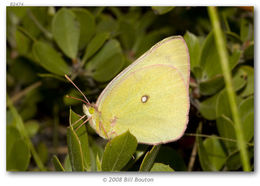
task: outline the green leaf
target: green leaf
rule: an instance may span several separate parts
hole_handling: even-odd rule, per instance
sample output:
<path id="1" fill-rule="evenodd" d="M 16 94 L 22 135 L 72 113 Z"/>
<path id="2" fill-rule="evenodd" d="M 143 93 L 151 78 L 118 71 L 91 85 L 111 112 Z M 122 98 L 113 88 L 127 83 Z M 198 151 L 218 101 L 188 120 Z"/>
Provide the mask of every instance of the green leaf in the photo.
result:
<path id="1" fill-rule="evenodd" d="M 134 43 L 135 43 L 137 34 L 136 23 L 125 19 L 120 19 L 119 21 L 119 25 L 120 39 L 123 47 L 129 50 L 133 47 Z"/>
<path id="2" fill-rule="evenodd" d="M 227 161 L 226 165 L 229 171 L 230 170 L 235 170 L 239 169 L 242 165 L 241 162 L 240 155 L 239 151 L 236 151 L 234 152 L 227 158 L 226 163 Z"/>
<path id="3" fill-rule="evenodd" d="M 238 64 L 241 56 L 241 51 L 240 50 L 236 50 L 231 54 L 233 55 L 229 56 L 229 62 L 230 68 L 231 70 L 235 68 Z"/>
<path id="4" fill-rule="evenodd" d="M 150 171 L 153 165 L 157 155 L 160 149 L 161 145 L 154 145 L 152 149 L 148 152 L 146 154 L 142 162 L 139 170 L 142 171 Z"/>
<path id="5" fill-rule="evenodd" d="M 209 120 L 215 120 L 217 118 L 216 113 L 216 106 L 217 102 L 218 94 L 213 95 L 212 97 L 208 98 L 203 101 L 199 103 L 199 110 L 203 117 Z"/>
<path id="6" fill-rule="evenodd" d="M 234 125 L 233 121 L 231 119 L 224 115 L 220 116 L 222 117 L 217 118 L 216 122 L 217 126 L 218 134 L 219 132 L 220 136 L 225 138 L 232 139 L 236 140 L 236 136 L 235 132 Z M 227 150 L 229 153 L 232 152 L 237 149 L 237 144 L 238 143 L 234 142 L 223 140 L 224 145 L 225 145 Z"/>
<path id="7" fill-rule="evenodd" d="M 145 154 L 148 147 L 148 145 L 140 144 L 138 144 L 137 148 L 133 156 L 135 157 L 131 159 L 127 164 L 121 171 L 127 171 L 134 166 L 135 163 Z"/>
<path id="8" fill-rule="evenodd" d="M 222 117 L 217 118 L 216 123 L 217 121 L 217 128 L 219 133 L 221 137 L 232 139 L 236 139 L 234 128 L 234 124 L 232 120 L 226 116 L 224 115 L 220 116 Z"/>
<path id="9" fill-rule="evenodd" d="M 30 120 L 25 123 L 25 127 L 29 136 L 32 137 L 38 132 L 40 127 L 38 121 L 34 120 Z"/>
<path id="10" fill-rule="evenodd" d="M 245 60 L 253 60 L 254 56 L 254 42 L 251 42 L 247 48 L 246 46 L 246 49 L 244 51 L 244 56 Z"/>
<path id="11" fill-rule="evenodd" d="M 111 36 L 112 36 L 116 35 L 119 27 L 118 23 L 112 16 L 104 14 L 101 14 L 99 17 L 100 20 L 98 24 L 97 25 L 97 29 L 96 27 L 97 33 L 109 32 Z"/>
<path id="12" fill-rule="evenodd" d="M 199 89 L 201 94 L 204 95 L 212 95 L 219 91 L 220 90 L 224 87 L 224 79 L 222 75 L 219 74 L 211 78 L 206 80 L 207 81 L 201 81 L 199 84 Z"/>
<path id="13" fill-rule="evenodd" d="M 254 98 L 255 97 L 251 96 L 241 102 L 239 106 L 239 112 L 241 117 L 243 129 L 244 137 L 247 142 L 251 140 L 254 135 Z"/>
<path id="14" fill-rule="evenodd" d="M 48 148 L 44 142 L 40 142 L 37 146 L 37 151 L 42 162 L 45 163 L 48 161 L 49 154 L 48 149 Z"/>
<path id="15" fill-rule="evenodd" d="M 237 170 L 242 167 L 242 163 L 241 165 L 242 162 L 240 156 L 241 158 L 240 151 L 236 151 L 231 154 L 230 155 L 227 159 L 226 161 L 226 165 L 229 171 L 230 170 Z M 248 153 L 250 160 L 253 156 L 254 158 L 254 148 L 249 148 Z"/>
<path id="16" fill-rule="evenodd" d="M 78 100 L 72 99 L 68 97 L 67 98 L 67 94 L 69 96 L 78 98 L 78 97 L 82 96 L 79 92 L 79 91 L 73 88 L 74 89 L 71 89 L 64 95 L 63 100 L 64 104 L 70 106 L 81 104 L 82 104 L 82 102 Z"/>
<path id="17" fill-rule="evenodd" d="M 7 125 L 6 130 L 6 140 L 7 138 L 6 145 L 6 169 L 9 171 L 23 171 L 27 170 L 30 160 L 30 153 L 28 145 L 26 145 L 26 144 L 22 138 L 22 137 L 16 127 L 11 125 Z"/>
<path id="18" fill-rule="evenodd" d="M 73 171 L 84 171 L 84 166 L 83 155 L 80 143 L 80 141 L 77 135 L 72 126 L 69 126 L 67 130 L 67 138 L 68 150 L 71 164 L 72 170 Z"/>
<path id="19" fill-rule="evenodd" d="M 77 22 L 75 14 L 70 10 L 69 9 L 61 8 L 55 15 L 52 21 L 52 31 L 54 39 L 57 43 L 60 48 L 66 55 L 72 59 L 76 59 L 78 49 L 80 34 L 80 30 L 79 23 Z"/>
<path id="20" fill-rule="evenodd" d="M 88 139 L 88 134 L 86 128 L 86 126 L 84 125 L 79 128 L 78 128 L 83 122 L 83 120 L 79 121 L 78 121 L 81 118 L 77 114 L 70 109 L 70 125 L 71 125 L 77 121 L 79 122 L 77 122 L 73 127 L 74 130 L 76 130 L 76 133 L 79 139 L 83 157 L 84 165 L 85 169 L 89 171 L 91 170 L 91 166 L 90 149 Z"/>
<path id="21" fill-rule="evenodd" d="M 13 145 L 7 158 L 7 170 L 10 171 L 26 171 L 29 165 L 31 154 L 30 155 L 30 150 L 28 146 L 24 140 L 20 139 L 21 140 L 16 140 Z"/>
<path id="22" fill-rule="evenodd" d="M 154 163 L 154 164 L 150 171 L 153 172 L 170 172 L 175 171 L 168 165 L 167 165 L 160 163 Z"/>
<path id="23" fill-rule="evenodd" d="M 83 59 L 84 62 L 94 55 L 103 45 L 107 39 L 109 39 L 110 34 L 105 32 L 100 32 L 102 33 L 97 33 L 93 39 L 91 40 L 87 46 Z"/>
<path id="24" fill-rule="evenodd" d="M 192 34 L 191 32 L 187 31 L 184 36 L 184 38 L 186 42 L 187 46 L 189 50 L 190 60 L 190 69 L 192 69 L 196 66 L 199 66 L 200 64 L 200 57 L 201 49 L 199 40 L 196 35 Z"/>
<path id="25" fill-rule="evenodd" d="M 16 127 L 11 125 L 7 125 L 6 130 L 6 156 L 8 157 L 12 149 L 14 143 L 18 140 L 22 139 L 22 138 L 19 132 L 16 128 Z"/>
<path id="26" fill-rule="evenodd" d="M 202 77 L 203 69 L 200 67 L 193 67 L 193 69 L 191 69 L 192 74 L 193 74 L 196 79 L 201 79 Z"/>
<path id="27" fill-rule="evenodd" d="M 245 141 L 249 141 L 253 138 L 254 134 L 254 112 L 249 113 L 246 117 L 245 115 L 245 119 L 244 117 L 242 121 L 243 125 L 243 132 Z"/>
<path id="28" fill-rule="evenodd" d="M 23 121 L 21 117 L 14 106 L 13 105 L 9 97 L 7 95 L 7 103 L 8 107 L 10 110 L 14 118 L 14 125 L 19 132 L 23 139 L 25 143 L 23 146 L 27 145 L 29 149 L 32 154 L 35 161 L 37 165 L 40 169 L 41 171 L 45 171 L 46 170 L 42 162 L 33 145 L 27 133 L 27 129 L 26 131 Z M 23 153 L 26 154 L 26 150 L 24 150 Z M 22 143 L 24 142 L 19 142 Z"/>
<path id="29" fill-rule="evenodd" d="M 92 138 L 90 134 L 89 136 L 89 143 L 91 148 L 90 149 L 91 165 L 91 171 L 97 171 L 97 167 L 98 168 L 96 164 L 97 162 L 96 158 L 97 156 L 101 158 L 102 159 L 104 153 L 104 149 L 105 147 Z M 88 125 L 88 129 L 89 129 L 88 131 L 93 134 L 97 134 L 96 133 L 93 128 Z"/>
<path id="30" fill-rule="evenodd" d="M 196 142 L 198 150 L 198 154 L 201 168 L 205 171 L 216 171 L 216 168 L 212 165 L 208 155 L 205 147 L 202 141 L 202 138 L 198 136 L 196 136 Z"/>
<path id="31" fill-rule="evenodd" d="M 253 31 L 252 24 L 248 23 L 250 22 L 244 18 L 242 18 L 240 28 L 240 36 L 241 40 L 245 42 L 246 41 L 251 40 L 253 33 Z"/>
<path id="32" fill-rule="evenodd" d="M 65 171 L 58 158 L 55 154 L 52 158 L 52 162 L 54 166 L 56 171 L 60 171 L 64 172 Z"/>
<path id="33" fill-rule="evenodd" d="M 95 18 L 88 10 L 81 8 L 77 8 L 79 9 L 73 9 L 73 11 L 75 14 L 77 19 L 80 24 L 80 31 L 79 48 L 81 49 L 85 47 L 90 40 L 93 35 L 94 35 L 96 27 Z"/>
<path id="34" fill-rule="evenodd" d="M 122 53 L 122 50 L 118 41 L 113 39 L 110 39 L 102 48 L 86 65 L 86 69 L 89 73 L 96 81 L 103 82 L 110 80 L 121 70 L 124 65 L 124 57 Z"/>
<path id="35" fill-rule="evenodd" d="M 18 29 L 16 32 L 15 38 L 16 36 L 16 44 L 17 50 L 20 55 L 22 55 L 26 56 L 30 50 L 31 45 L 32 43 L 30 39 L 21 32 Z"/>
<path id="36" fill-rule="evenodd" d="M 137 145 L 137 141 L 135 137 L 128 131 L 114 138 L 110 141 L 106 145 L 102 161 L 102 171 L 120 171 L 127 163 L 132 157 L 132 156 L 136 149 Z"/>
<path id="37" fill-rule="evenodd" d="M 248 66 L 241 66 L 240 68 L 245 72 L 247 73 L 247 83 L 245 87 L 240 94 L 241 97 L 246 97 L 253 94 L 254 92 L 254 69 L 252 67 Z"/>
<path id="38" fill-rule="evenodd" d="M 218 74 L 222 74 L 222 72 L 220 64 L 220 58 L 218 52 L 215 51 L 217 51 L 215 42 L 213 32 L 210 32 L 204 42 L 202 48 L 200 62 L 201 66 L 203 70 L 203 74 L 202 79 L 204 81 L 210 79 L 214 76 Z"/>
<path id="39" fill-rule="evenodd" d="M 157 17 L 152 11 L 147 11 L 147 12 L 137 18 L 138 22 L 136 23 L 137 25 L 137 31 L 138 33 L 142 33 L 146 32 L 148 28 L 152 25 L 154 21 Z M 135 20 L 132 22 L 136 22 Z"/>
<path id="40" fill-rule="evenodd" d="M 101 163 L 101 159 L 100 161 L 99 157 L 97 153 L 96 158 L 96 163 L 97 171 L 102 171 Z"/>
<path id="41" fill-rule="evenodd" d="M 155 13 L 160 15 L 165 14 L 171 11 L 174 7 L 171 6 L 171 7 L 164 6 L 166 7 L 162 6 L 153 6 L 152 8 Z"/>
<path id="42" fill-rule="evenodd" d="M 155 44 L 161 40 L 163 35 L 164 36 L 166 37 L 169 33 L 170 35 L 170 29 L 167 27 L 165 27 L 160 29 L 154 30 L 148 33 L 138 33 L 137 40 L 133 49 L 134 52 L 136 52 L 135 57 L 138 57 L 145 53 L 148 50 Z"/>
<path id="43" fill-rule="evenodd" d="M 239 35 L 234 32 L 228 31 L 225 32 L 227 38 L 235 42 L 242 44 L 242 42 Z"/>
<path id="44" fill-rule="evenodd" d="M 66 63 L 62 58 L 57 52 L 56 50 L 51 47 L 51 46 L 44 42 L 38 41 L 39 42 L 35 42 L 33 46 L 33 53 L 39 63 L 47 70 L 55 74 L 64 76 L 64 74 L 68 74 L 70 73 L 70 69 Z"/>
<path id="45" fill-rule="evenodd" d="M 216 113 L 217 117 L 224 115 L 230 118 L 232 118 L 232 114 L 231 111 L 228 97 L 226 89 L 222 90 L 218 95 L 218 96 L 216 104 Z"/>
<path id="46" fill-rule="evenodd" d="M 156 157 L 155 162 L 158 162 L 163 163 L 170 166 L 170 167 L 176 171 L 186 171 L 187 169 L 186 165 L 182 156 L 176 151 L 173 148 L 165 146 L 162 146 Z"/>
<path id="47" fill-rule="evenodd" d="M 12 76 L 13 77 L 14 77 L 16 81 L 15 83 L 21 83 L 24 85 L 30 85 L 36 81 L 38 80 L 36 73 L 35 75 L 35 71 L 33 68 L 30 64 L 30 60 L 29 62 L 28 59 L 24 58 L 18 58 L 14 60 L 10 68 L 10 71 L 9 71 Z"/>
<path id="48" fill-rule="evenodd" d="M 226 159 L 226 155 L 224 150 L 220 142 L 216 137 L 212 136 L 213 137 L 208 138 L 203 141 L 203 144 L 207 153 L 209 161 L 214 169 L 219 171 L 224 166 Z"/>
<path id="49" fill-rule="evenodd" d="M 47 27 L 47 25 L 49 22 L 50 17 L 48 15 L 48 11 L 47 7 L 19 7 L 20 9 L 24 8 L 26 9 L 26 13 L 24 17 L 21 20 L 21 24 L 22 26 L 28 33 L 36 38 L 42 33 L 42 31 L 39 27 L 40 24 L 43 27 Z M 38 21 L 35 21 L 36 20 Z"/>
<path id="50" fill-rule="evenodd" d="M 70 161 L 69 154 L 67 154 L 64 161 L 64 168 L 66 172 L 71 172 L 72 170 L 71 164 Z"/>
<path id="51" fill-rule="evenodd" d="M 243 72 L 243 69 L 239 68 L 234 74 L 232 78 L 232 84 L 235 91 L 239 91 L 240 90 L 246 85 L 247 74 L 244 70 Z"/>

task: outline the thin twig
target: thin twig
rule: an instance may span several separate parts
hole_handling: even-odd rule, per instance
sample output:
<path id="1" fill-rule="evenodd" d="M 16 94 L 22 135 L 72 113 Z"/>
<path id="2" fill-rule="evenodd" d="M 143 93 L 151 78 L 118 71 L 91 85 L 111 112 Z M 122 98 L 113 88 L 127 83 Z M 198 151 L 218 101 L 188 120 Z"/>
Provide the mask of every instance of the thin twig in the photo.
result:
<path id="1" fill-rule="evenodd" d="M 192 171 L 196 157 L 197 152 L 197 148 L 196 141 L 194 141 L 194 143 L 190 158 L 188 166 L 188 171 Z"/>
<path id="2" fill-rule="evenodd" d="M 14 103 L 20 99 L 31 91 L 39 87 L 39 85 L 40 87 L 42 83 L 39 81 L 29 86 L 20 92 L 19 92 L 12 97 L 11 99 L 12 103 Z"/>
<path id="3" fill-rule="evenodd" d="M 197 144 L 195 140 L 194 143 L 190 158 L 188 166 L 188 171 L 192 171 L 195 161 L 197 152 L 197 147 L 198 149 Z M 197 131 L 200 132 L 202 131 L 202 122 L 200 122 L 197 128 Z"/>

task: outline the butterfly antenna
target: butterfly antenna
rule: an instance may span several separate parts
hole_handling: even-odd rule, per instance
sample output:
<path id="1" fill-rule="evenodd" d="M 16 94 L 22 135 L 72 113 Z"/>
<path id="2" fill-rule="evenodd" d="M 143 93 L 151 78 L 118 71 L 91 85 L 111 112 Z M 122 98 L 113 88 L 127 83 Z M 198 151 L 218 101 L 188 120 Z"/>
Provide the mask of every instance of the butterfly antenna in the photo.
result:
<path id="1" fill-rule="evenodd" d="M 82 99 L 74 97 L 67 95 L 65 96 L 68 98 L 69 98 L 81 101 L 88 105 L 89 105 L 89 103 Z"/>
<path id="2" fill-rule="evenodd" d="M 88 100 L 81 90 L 77 87 L 71 79 L 65 74 L 65 78 L 72 83 L 77 90 L 82 94 L 84 98 L 87 102 L 89 104 L 90 104 L 89 100 Z"/>

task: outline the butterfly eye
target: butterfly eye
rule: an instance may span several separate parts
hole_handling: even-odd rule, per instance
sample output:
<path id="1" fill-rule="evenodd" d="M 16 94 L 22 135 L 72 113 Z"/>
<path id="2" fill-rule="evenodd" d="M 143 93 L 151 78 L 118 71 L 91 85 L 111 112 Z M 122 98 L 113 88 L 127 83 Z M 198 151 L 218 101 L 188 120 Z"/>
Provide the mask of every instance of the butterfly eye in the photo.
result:
<path id="1" fill-rule="evenodd" d="M 94 113 L 95 109 L 92 107 L 89 108 L 89 113 L 92 114 Z"/>
<path id="2" fill-rule="evenodd" d="M 149 97 L 148 95 L 144 95 L 141 97 L 141 101 L 142 103 L 146 103 L 148 101 Z"/>

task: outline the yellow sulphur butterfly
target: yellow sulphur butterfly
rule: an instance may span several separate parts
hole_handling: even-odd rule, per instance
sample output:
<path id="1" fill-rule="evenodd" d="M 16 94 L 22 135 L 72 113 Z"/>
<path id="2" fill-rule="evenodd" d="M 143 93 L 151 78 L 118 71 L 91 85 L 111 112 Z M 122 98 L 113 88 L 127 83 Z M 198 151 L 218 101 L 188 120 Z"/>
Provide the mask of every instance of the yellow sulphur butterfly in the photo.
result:
<path id="1" fill-rule="evenodd" d="M 190 105 L 189 100 L 189 85 L 190 69 L 188 49 L 184 40 L 181 36 L 171 36 L 159 42 L 114 78 L 103 91 L 95 104 L 83 104 L 83 111 L 87 116 L 90 124 L 100 136 L 106 139 L 110 139 L 129 130 L 137 139 L 139 143 L 152 144 L 154 145 L 174 141 L 180 138 L 183 134 L 187 126 L 189 109 Z"/>

